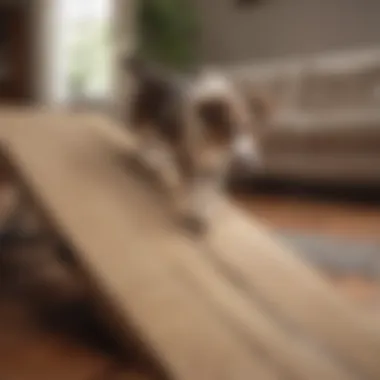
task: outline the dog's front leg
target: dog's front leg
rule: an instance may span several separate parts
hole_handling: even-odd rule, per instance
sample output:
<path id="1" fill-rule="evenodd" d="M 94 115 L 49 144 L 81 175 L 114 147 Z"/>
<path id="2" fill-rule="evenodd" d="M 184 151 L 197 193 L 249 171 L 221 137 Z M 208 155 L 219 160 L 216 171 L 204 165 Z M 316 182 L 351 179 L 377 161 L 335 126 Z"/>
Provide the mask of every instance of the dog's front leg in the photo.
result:
<path id="1" fill-rule="evenodd" d="M 206 230 L 212 216 L 213 203 L 211 202 L 214 189 L 212 181 L 203 173 L 201 163 L 196 154 L 191 154 L 187 149 L 178 149 L 176 152 L 176 161 L 178 168 L 179 178 L 179 182 L 174 194 L 175 198 L 176 209 L 182 222 L 184 223 L 186 227 L 197 233 L 204 233 Z"/>
<path id="2" fill-rule="evenodd" d="M 206 200 L 210 198 L 207 193 L 207 187 L 203 184 L 201 179 L 195 179 L 190 180 L 188 179 L 183 182 L 178 190 L 176 197 L 176 202 L 177 212 L 181 223 L 185 225 L 185 227 L 198 234 L 206 232 L 210 220 L 211 214 L 209 211 L 210 204 Z"/>
<path id="3" fill-rule="evenodd" d="M 201 195 L 203 187 L 200 180 L 195 176 L 183 169 L 175 156 L 163 156 L 155 158 L 153 168 L 159 176 L 170 196 L 174 207 L 174 213 L 179 222 L 194 233 L 199 233 L 203 232 L 206 226 L 206 220 L 204 212 L 205 208 L 201 201 L 204 197 Z"/>

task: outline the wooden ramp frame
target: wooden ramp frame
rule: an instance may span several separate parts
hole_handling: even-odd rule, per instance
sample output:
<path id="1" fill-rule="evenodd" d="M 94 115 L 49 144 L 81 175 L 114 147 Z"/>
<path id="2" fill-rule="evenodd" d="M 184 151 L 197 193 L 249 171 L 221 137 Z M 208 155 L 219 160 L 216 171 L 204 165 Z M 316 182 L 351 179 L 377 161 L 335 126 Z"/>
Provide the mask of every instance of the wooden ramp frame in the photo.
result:
<path id="1" fill-rule="evenodd" d="M 15 112 L 4 110 L 1 114 L 0 140 L 3 153 L 54 228 L 74 247 L 82 271 L 92 283 L 99 308 L 113 333 L 129 347 L 131 329 L 148 354 L 161 365 L 167 377 L 179 380 L 313 379 L 318 380 L 380 379 L 380 324 L 357 310 L 287 248 L 277 244 L 263 227 L 234 207 L 226 199 L 220 199 L 220 210 L 206 238 L 196 241 L 185 236 L 171 221 L 167 206 L 158 192 L 151 189 L 144 177 L 137 174 L 123 159 L 131 145 L 127 135 L 109 120 L 99 115 L 74 115 L 33 111 Z"/>

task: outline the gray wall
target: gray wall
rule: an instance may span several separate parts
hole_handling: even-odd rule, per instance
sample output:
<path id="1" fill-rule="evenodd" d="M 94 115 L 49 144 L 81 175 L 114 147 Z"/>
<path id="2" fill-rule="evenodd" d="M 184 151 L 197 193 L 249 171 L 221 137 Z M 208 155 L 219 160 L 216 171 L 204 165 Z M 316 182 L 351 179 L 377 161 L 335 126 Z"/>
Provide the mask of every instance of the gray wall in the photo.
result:
<path id="1" fill-rule="evenodd" d="M 203 59 L 209 62 L 228 64 L 250 60 L 263 60 L 287 57 L 313 53 L 327 52 L 331 50 L 344 50 L 353 48 L 380 45 L 380 0 L 262 0 L 261 4 L 238 9 L 234 4 L 234 0 L 194 0 L 199 10 L 202 41 L 202 46 L 201 50 Z"/>

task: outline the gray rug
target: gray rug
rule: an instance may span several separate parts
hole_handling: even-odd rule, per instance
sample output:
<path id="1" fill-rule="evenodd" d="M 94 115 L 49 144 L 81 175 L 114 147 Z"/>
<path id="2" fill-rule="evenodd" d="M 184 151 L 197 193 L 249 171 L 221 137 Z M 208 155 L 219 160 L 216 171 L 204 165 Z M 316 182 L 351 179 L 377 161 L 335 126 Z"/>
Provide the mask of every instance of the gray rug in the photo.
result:
<path id="1" fill-rule="evenodd" d="M 294 248 L 296 253 L 309 263 L 333 274 L 340 275 L 346 275 L 355 274 L 376 279 L 380 279 L 380 242 L 373 241 L 349 239 L 329 237 L 330 236 L 317 235 L 300 232 L 284 230 L 276 231 L 282 240 L 289 246 Z"/>

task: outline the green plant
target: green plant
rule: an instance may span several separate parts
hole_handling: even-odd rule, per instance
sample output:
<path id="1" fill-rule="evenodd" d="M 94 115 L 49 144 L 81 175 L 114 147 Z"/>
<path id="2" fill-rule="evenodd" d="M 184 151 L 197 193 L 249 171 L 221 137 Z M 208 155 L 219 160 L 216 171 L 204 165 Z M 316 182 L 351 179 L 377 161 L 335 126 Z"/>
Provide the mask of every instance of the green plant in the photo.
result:
<path id="1" fill-rule="evenodd" d="M 138 15 L 138 29 L 139 35 L 138 52 L 145 57 L 177 69 L 186 69 L 194 64 L 197 58 L 197 29 L 196 15 L 192 0 L 139 0 Z"/>

